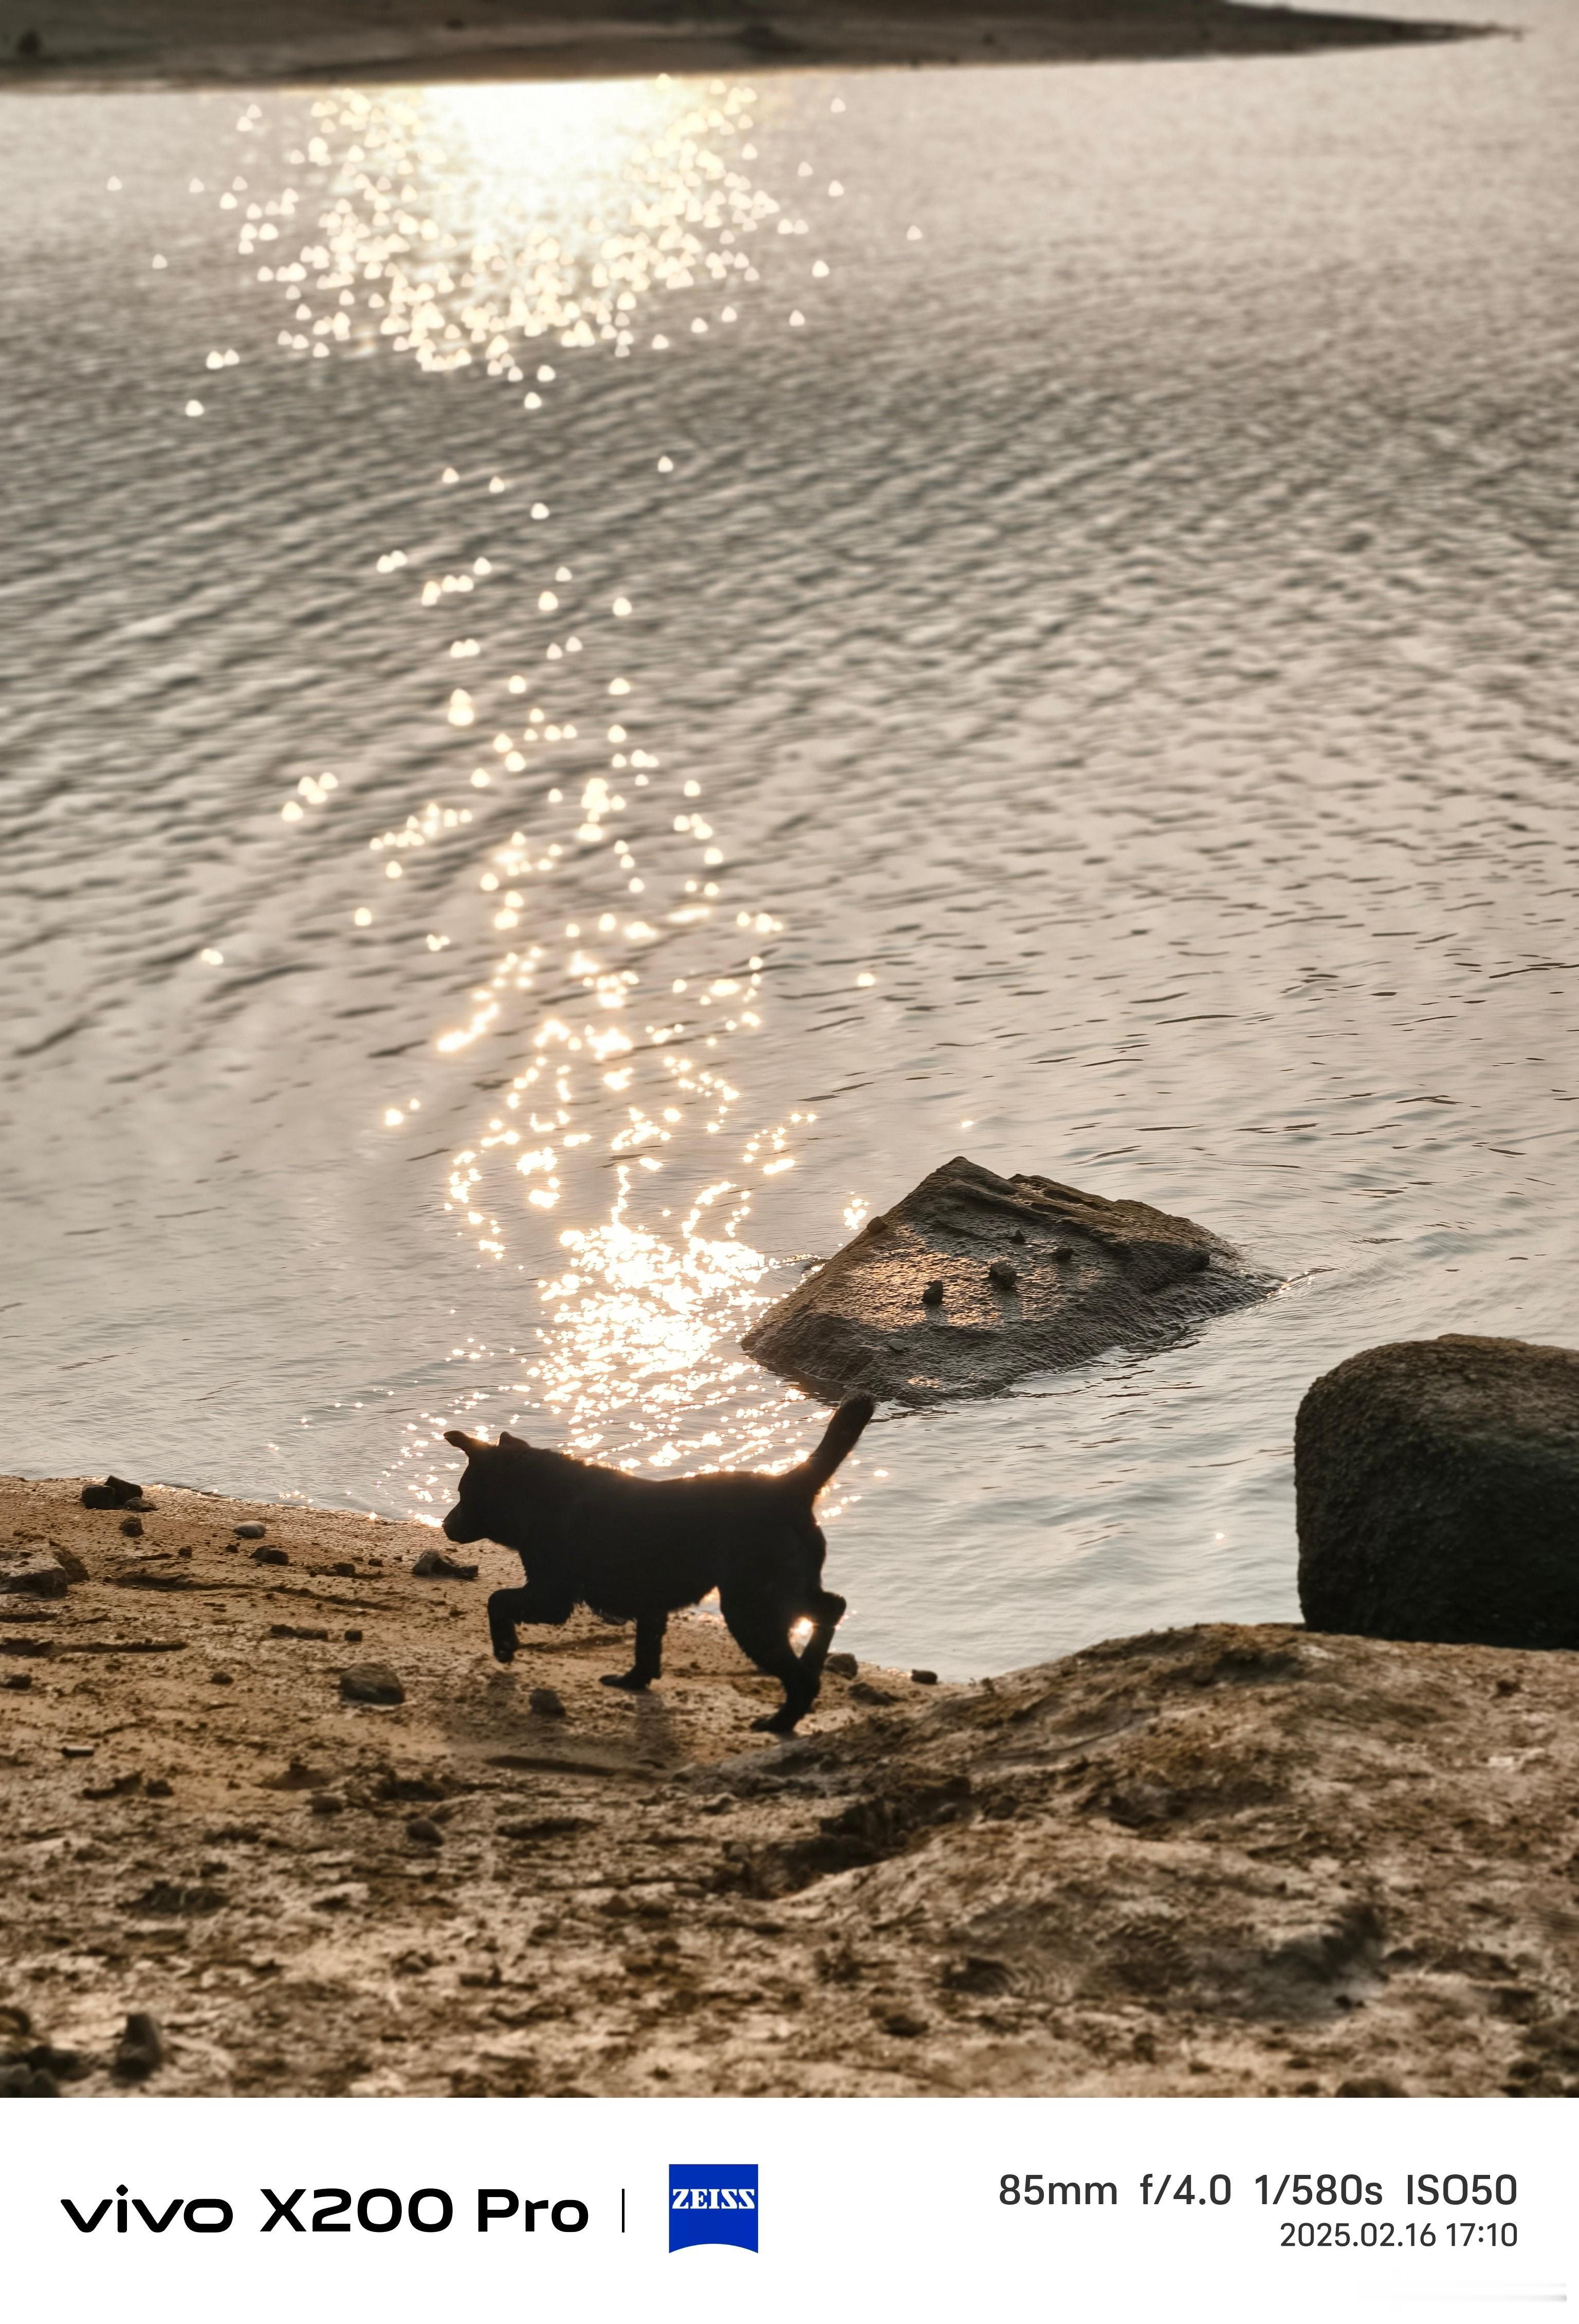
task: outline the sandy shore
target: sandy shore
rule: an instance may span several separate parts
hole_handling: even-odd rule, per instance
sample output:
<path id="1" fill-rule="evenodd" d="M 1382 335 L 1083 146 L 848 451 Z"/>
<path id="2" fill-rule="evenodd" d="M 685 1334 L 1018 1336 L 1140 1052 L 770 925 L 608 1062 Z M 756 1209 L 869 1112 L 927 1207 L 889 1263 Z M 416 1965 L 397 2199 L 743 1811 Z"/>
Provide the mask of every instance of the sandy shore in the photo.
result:
<path id="1" fill-rule="evenodd" d="M 1236 0 L 996 0 L 982 9 L 943 0 L 853 0 L 849 6 L 792 0 L 606 0 L 595 12 L 518 0 L 7 0 L 0 17 L 0 87 L 194 86 L 327 80 L 391 81 L 751 72 L 783 66 L 858 67 L 1139 59 L 1268 53 L 1466 36 L 1481 27 L 1235 4 Z"/>
<path id="2" fill-rule="evenodd" d="M 78 1499 L 80 1481 L 0 1481 L 0 1578 L 57 1551 L 84 1576 L 54 1599 L 0 1594 L 0 2077 L 75 2093 L 1394 2093 L 1579 2092 L 1579 1997 L 1574 1960 L 1579 1657 L 1309 1637 L 1295 1628 L 1198 1628 L 1120 1642 L 975 1687 L 928 1686 L 877 1669 L 831 1680 L 800 1738 L 781 1747 L 748 1728 L 777 1690 L 747 1668 L 716 1622 L 677 1623 L 661 1686 L 636 1700 L 598 1686 L 627 1642 L 596 1621 L 534 1636 L 508 1673 L 487 1656 L 482 1600 L 512 1562 L 487 1548 L 476 1582 L 417 1578 L 430 1529 L 153 1488 L 140 1539 Z M 115 2044 L 131 2012 L 160 2021 L 164 2058 L 145 2080 L 116 2078 Z M 342 1699 L 341 1674 L 370 1661 L 391 1666 L 405 1692 L 393 1707 Z M 288 1562 L 257 1563 L 243 1521 Z M 551 1687 L 565 1715 L 531 1705 Z"/>

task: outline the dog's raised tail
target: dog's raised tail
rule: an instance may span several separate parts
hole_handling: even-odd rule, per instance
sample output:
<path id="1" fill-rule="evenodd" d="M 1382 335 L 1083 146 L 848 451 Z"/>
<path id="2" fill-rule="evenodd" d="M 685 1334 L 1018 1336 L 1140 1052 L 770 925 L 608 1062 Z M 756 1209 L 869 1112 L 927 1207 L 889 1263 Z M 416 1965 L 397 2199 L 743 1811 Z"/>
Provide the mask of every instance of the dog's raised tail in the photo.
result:
<path id="1" fill-rule="evenodd" d="M 791 1474 L 812 1498 L 826 1484 L 853 1449 L 875 1411 L 875 1401 L 870 1396 L 860 1395 L 846 1399 L 836 1410 L 818 1446 Z"/>

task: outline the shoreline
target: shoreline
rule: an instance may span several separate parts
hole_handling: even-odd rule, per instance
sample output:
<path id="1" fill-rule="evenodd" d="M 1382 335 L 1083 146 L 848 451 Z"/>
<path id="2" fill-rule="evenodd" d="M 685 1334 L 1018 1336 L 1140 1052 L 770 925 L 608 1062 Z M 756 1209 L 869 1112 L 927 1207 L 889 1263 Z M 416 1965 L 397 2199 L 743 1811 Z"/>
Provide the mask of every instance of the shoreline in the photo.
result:
<path id="1" fill-rule="evenodd" d="M 658 0 L 609 0 L 594 23 L 553 0 L 343 0 L 331 11 L 298 0 L 269 0 L 254 7 L 188 0 L 21 0 L 0 66 L 0 91 L 69 91 L 314 85 L 326 82 L 418 83 L 588 78 L 821 69 L 1180 60 L 1235 55 L 1274 55 L 1484 37 L 1507 28 L 1478 23 L 1429 22 L 1251 5 L 1244 0 L 1003 0 L 987 11 L 928 0 L 862 0 L 860 6 L 703 0 L 690 15 Z"/>
<path id="2" fill-rule="evenodd" d="M 1579 1656 L 1311 1635 L 1292 1625 L 1207 1625 L 1120 1640 L 978 1683 L 927 1685 L 876 1667 L 835 1679 L 789 1744 L 752 1733 L 748 1720 L 777 1693 L 705 1616 L 672 1624 L 663 1679 L 642 1698 L 598 1685 L 624 1658 L 621 1634 L 583 1614 L 560 1632 L 528 1631 L 510 1671 L 490 1660 L 482 1601 L 517 1562 L 482 1544 L 476 1582 L 414 1576 L 429 1527 L 155 1487 L 135 1537 L 117 1512 L 81 1507 L 81 1480 L 0 1480 L 0 1579 L 49 1560 L 78 1577 L 48 1598 L 0 1593 L 0 1794 L 5 1877 L 0 2076 L 43 2077 L 37 2095 L 1525 2095 L 1579 2094 L 1579 1997 L 1568 1941 L 1579 1748 Z M 126 2017 L 145 2011 L 163 2028 L 160 2063 L 134 2080 L 113 2065 Z M 343 1699 L 340 1674 L 366 1662 L 392 1667 L 405 1692 L 398 1705 Z"/>

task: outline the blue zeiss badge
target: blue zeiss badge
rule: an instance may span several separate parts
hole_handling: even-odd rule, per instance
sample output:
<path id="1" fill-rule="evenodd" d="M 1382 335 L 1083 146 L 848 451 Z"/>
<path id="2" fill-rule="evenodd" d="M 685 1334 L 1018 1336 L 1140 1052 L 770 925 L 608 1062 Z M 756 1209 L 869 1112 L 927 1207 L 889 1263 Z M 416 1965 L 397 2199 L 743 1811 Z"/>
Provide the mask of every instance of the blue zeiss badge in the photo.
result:
<path id="1" fill-rule="evenodd" d="M 730 2245 L 752 2252 L 757 2252 L 757 2166 L 754 2165 L 671 2165 L 669 2171 L 669 2252 L 708 2242 Z"/>

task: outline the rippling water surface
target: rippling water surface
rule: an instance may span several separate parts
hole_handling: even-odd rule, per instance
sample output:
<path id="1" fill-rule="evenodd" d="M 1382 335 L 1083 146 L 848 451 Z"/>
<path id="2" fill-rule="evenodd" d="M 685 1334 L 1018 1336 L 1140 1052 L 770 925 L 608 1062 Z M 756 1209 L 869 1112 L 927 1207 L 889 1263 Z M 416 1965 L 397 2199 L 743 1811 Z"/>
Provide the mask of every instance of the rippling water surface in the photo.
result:
<path id="1" fill-rule="evenodd" d="M 38 1475 L 94 1469 L 398 1514 L 447 1505 L 446 1425 L 500 1426 L 653 1469 L 789 1459 L 821 1416 L 738 1352 L 746 1323 L 865 1216 L 953 1152 L 1188 1212 L 1278 1273 L 1281 1293 L 1166 1356 L 1107 1360 L 977 1408 L 884 1418 L 833 1495 L 831 1568 L 858 1652 L 972 1672 L 1170 1620 L 1293 1610 L 1292 1412 L 1314 1374 L 1366 1342 L 1455 1329 L 1579 1339 L 1574 737 L 1579 42 L 1552 5 L 1522 42 L 1272 61 L 473 90 L 6 99 L 0 134 L 6 558 L 0 577 L 7 1115 L 5 1466 Z"/>

